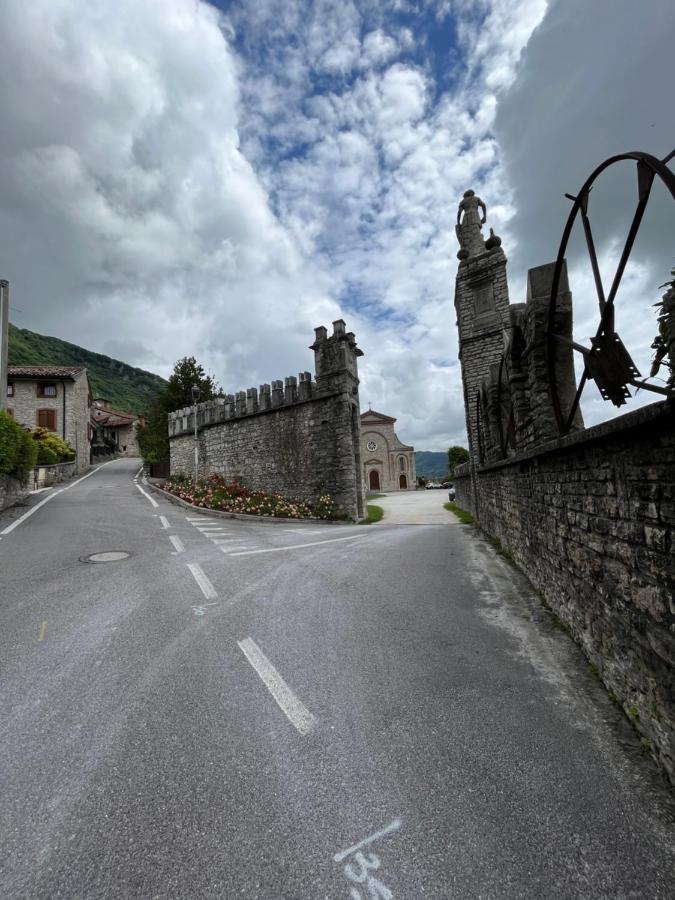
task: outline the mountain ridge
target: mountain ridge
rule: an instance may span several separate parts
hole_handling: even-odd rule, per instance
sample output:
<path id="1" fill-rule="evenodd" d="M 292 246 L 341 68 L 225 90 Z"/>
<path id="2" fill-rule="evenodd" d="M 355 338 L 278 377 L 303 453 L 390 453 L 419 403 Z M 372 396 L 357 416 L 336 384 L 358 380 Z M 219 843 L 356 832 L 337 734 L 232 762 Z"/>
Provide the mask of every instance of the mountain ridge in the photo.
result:
<path id="1" fill-rule="evenodd" d="M 8 339 L 8 362 L 9 366 L 32 365 L 61 365 L 82 366 L 87 368 L 93 397 L 105 399 L 114 408 L 139 415 L 146 411 L 156 395 L 167 383 L 164 379 L 155 374 L 55 337 L 43 335 L 10 324 Z"/>

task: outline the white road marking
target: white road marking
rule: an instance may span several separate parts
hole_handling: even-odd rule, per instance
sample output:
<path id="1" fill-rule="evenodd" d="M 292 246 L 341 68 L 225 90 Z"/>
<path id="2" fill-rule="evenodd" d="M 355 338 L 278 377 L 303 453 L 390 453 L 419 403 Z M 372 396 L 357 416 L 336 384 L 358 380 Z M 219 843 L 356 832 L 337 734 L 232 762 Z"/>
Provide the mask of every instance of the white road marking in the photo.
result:
<path id="1" fill-rule="evenodd" d="M 218 597 L 217 593 L 214 587 L 204 572 L 199 564 L 189 563 L 188 567 L 206 599 L 210 600 Z"/>
<path id="2" fill-rule="evenodd" d="M 390 824 L 380 831 L 373 834 L 345 850 L 334 855 L 335 862 L 339 863 L 349 856 L 366 846 L 378 840 L 391 832 L 399 830 L 401 826 L 401 821 L 395 818 Z"/>
<path id="3" fill-rule="evenodd" d="M 161 515 L 160 514 L 159 518 L 163 528 L 167 529 L 171 527 L 169 522 L 167 518 L 165 516 Z"/>
<path id="4" fill-rule="evenodd" d="M 242 551 L 241 553 L 234 553 L 231 555 L 250 555 L 254 553 L 258 554 L 262 553 L 283 552 L 289 550 L 299 549 L 337 542 L 356 539 L 369 536 L 365 534 L 358 534 L 347 537 L 337 538 L 321 541 L 307 542 L 302 544 L 285 546 L 281 547 Z"/>
<path id="5" fill-rule="evenodd" d="M 238 645 L 267 688 L 278 705 L 295 728 L 303 735 L 308 734 L 314 727 L 317 720 L 294 694 L 290 688 L 257 645 L 250 637 L 237 643 Z"/>
<path id="6" fill-rule="evenodd" d="M 307 535 L 325 534 L 327 531 L 320 529 L 309 529 L 307 528 L 297 527 L 295 528 L 290 528 L 282 529 L 284 532 L 297 534 L 302 535 L 309 534 Z"/>
<path id="7" fill-rule="evenodd" d="M 225 528 L 221 526 L 217 526 L 204 526 L 202 527 L 198 526 L 194 526 L 199 532 L 207 534 L 214 533 L 218 533 L 225 532 Z"/>
<path id="8" fill-rule="evenodd" d="M 180 553 L 185 551 L 185 548 L 181 540 L 178 536 L 174 535 L 170 535 L 169 538 L 176 551 Z"/>
<path id="9" fill-rule="evenodd" d="M 231 548 L 220 546 L 219 547 L 220 550 L 227 555 L 238 555 L 240 551 L 250 551 L 254 549 L 256 545 L 252 545 L 251 547 L 233 547 Z"/>
<path id="10" fill-rule="evenodd" d="M 0 532 L 0 536 L 7 535 L 35 513 L 39 509 L 55 497 L 77 485 L 82 481 L 96 473 L 102 468 L 116 461 L 117 460 L 111 460 L 100 465 L 95 469 L 63 488 L 57 490 L 41 501 Z"/>
<path id="11" fill-rule="evenodd" d="M 186 520 L 195 523 L 210 523 L 208 522 L 217 523 L 222 520 L 216 519 L 211 519 L 205 516 L 194 517 L 186 516 Z"/>
<path id="12" fill-rule="evenodd" d="M 218 604 L 212 601 L 212 603 L 204 604 L 200 606 L 192 606 L 193 613 L 197 616 L 205 616 L 207 608 Z"/>
<path id="13" fill-rule="evenodd" d="M 144 466 L 142 464 L 141 466 L 135 475 L 134 478 L 138 478 L 138 476 L 140 476 L 143 471 Z"/>
<path id="14" fill-rule="evenodd" d="M 136 484 L 137 489 L 149 500 L 153 507 L 158 508 L 159 504 L 137 483 Z"/>

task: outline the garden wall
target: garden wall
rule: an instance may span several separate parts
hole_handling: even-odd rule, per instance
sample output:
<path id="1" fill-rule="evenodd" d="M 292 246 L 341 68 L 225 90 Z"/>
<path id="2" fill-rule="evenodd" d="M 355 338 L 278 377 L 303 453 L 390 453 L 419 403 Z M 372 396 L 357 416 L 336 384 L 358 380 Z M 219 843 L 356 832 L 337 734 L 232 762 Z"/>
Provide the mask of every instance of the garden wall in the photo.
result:
<path id="1" fill-rule="evenodd" d="M 29 489 L 28 485 L 24 484 L 8 475 L 0 474 L 0 512 L 19 502 L 27 497 L 29 493 Z"/>
<path id="2" fill-rule="evenodd" d="M 675 779 L 675 416 L 673 405 L 666 400 L 499 462 L 476 468 L 470 478 L 470 464 L 464 464 L 455 476 L 456 503 L 471 512 L 488 535 L 497 538 L 563 621 L 654 750 L 670 777 Z"/>
<path id="3" fill-rule="evenodd" d="M 46 487 L 66 481 L 73 477 L 77 471 L 77 463 L 74 461 L 42 466 L 37 466 L 33 471 L 34 488 L 39 488 Z"/>
<path id="4" fill-rule="evenodd" d="M 363 492 L 360 474 L 360 421 L 358 391 L 357 357 L 363 354 L 357 348 L 353 333 L 346 333 L 344 321 L 337 320 L 330 338 L 325 328 L 317 328 L 314 344 L 316 379 L 308 372 L 277 381 L 198 405 L 197 410 L 199 461 L 199 477 L 218 473 L 251 489 L 278 493 L 290 498 L 312 500 L 329 493 L 341 514 L 352 520 L 364 515 Z M 194 415 L 190 407 L 169 415 L 171 474 L 192 474 L 194 470 Z"/>

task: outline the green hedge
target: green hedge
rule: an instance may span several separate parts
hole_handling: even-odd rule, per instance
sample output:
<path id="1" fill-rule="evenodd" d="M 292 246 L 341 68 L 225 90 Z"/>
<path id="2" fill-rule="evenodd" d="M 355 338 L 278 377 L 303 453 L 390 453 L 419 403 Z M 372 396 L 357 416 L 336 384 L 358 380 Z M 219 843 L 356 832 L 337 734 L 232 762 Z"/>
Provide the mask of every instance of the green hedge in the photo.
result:
<path id="1" fill-rule="evenodd" d="M 31 470 L 36 464 L 38 452 L 37 444 L 27 432 L 17 424 L 11 416 L 5 411 L 0 411 L 0 474 L 9 475 L 22 482 L 26 481 Z"/>
<path id="2" fill-rule="evenodd" d="M 38 465 L 49 465 L 57 463 L 74 461 L 75 457 L 75 452 L 66 441 L 62 440 L 57 434 L 44 428 L 38 427 L 31 432 L 31 436 L 37 444 L 38 448 Z"/>

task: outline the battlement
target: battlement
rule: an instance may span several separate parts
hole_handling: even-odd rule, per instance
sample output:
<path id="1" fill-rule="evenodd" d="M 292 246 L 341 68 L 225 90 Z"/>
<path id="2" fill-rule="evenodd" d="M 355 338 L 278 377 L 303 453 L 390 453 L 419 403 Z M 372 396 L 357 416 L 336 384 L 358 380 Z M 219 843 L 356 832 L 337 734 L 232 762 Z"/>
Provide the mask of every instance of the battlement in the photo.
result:
<path id="1" fill-rule="evenodd" d="M 329 336 L 326 328 L 322 326 L 315 328 L 315 340 L 312 346 L 315 356 L 316 380 L 307 371 L 262 385 L 197 404 L 197 430 L 233 420 L 269 412 L 343 392 L 352 394 L 358 391 L 358 377 L 356 359 L 364 353 L 357 348 L 354 333 L 346 331 L 346 323 L 340 318 L 333 323 L 333 334 Z M 190 406 L 168 414 L 168 431 L 170 439 L 194 432 L 194 407 Z"/>
<path id="2" fill-rule="evenodd" d="M 197 429 L 278 409 L 310 400 L 314 397 L 322 395 L 312 377 L 310 372 L 302 372 L 297 376 L 291 376 L 260 385 L 259 388 L 253 387 L 197 404 Z M 194 407 L 190 406 L 168 414 L 169 438 L 194 432 Z"/>

